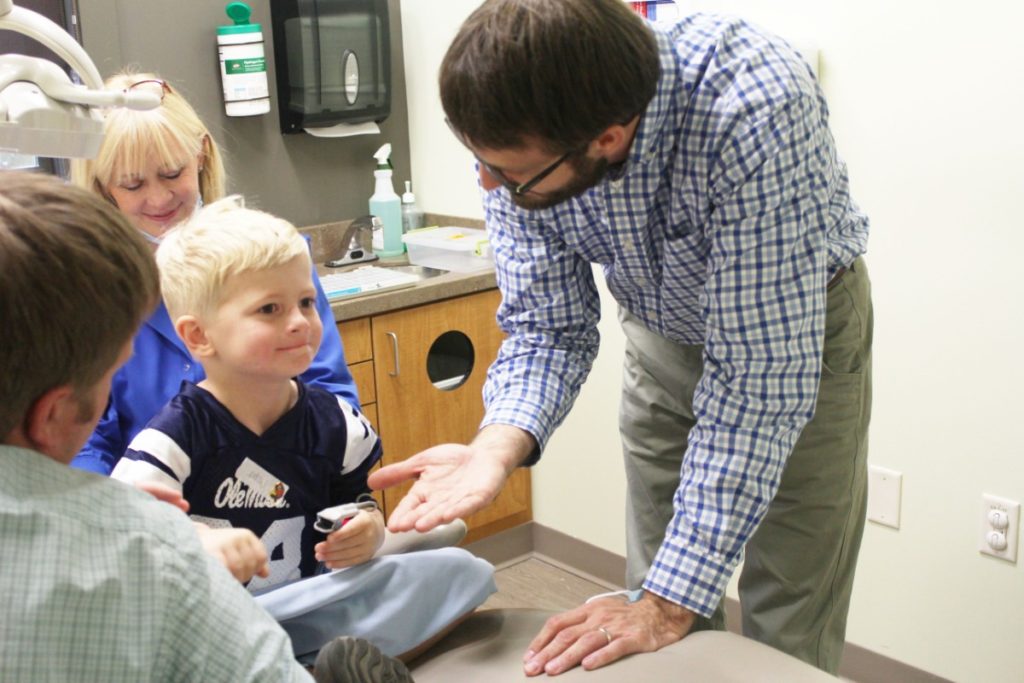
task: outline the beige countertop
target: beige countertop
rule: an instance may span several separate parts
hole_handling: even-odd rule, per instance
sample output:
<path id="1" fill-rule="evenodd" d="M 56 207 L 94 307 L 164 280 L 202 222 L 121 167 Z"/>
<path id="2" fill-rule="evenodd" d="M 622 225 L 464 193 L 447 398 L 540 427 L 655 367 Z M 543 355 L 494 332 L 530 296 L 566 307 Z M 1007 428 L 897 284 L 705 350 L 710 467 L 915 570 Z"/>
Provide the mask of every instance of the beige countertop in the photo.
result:
<path id="1" fill-rule="evenodd" d="M 466 273 L 450 272 L 418 282 L 410 287 L 386 291 L 381 293 L 340 300 L 332 303 L 332 311 L 339 322 L 388 312 L 496 288 L 496 280 L 493 268 Z M 349 266 L 335 269 L 326 267 L 321 264 L 338 256 L 341 236 L 351 221 L 340 221 L 299 229 L 311 238 L 314 260 L 321 275 L 348 270 L 359 266 Z M 462 227 L 483 228 L 483 221 L 460 217 L 426 214 L 426 225 L 454 225 Z M 396 259 L 382 259 L 365 265 L 387 266 L 408 264 L 408 259 L 404 256 Z"/>
<path id="2" fill-rule="evenodd" d="M 493 267 L 468 273 L 447 272 L 439 276 L 423 280 L 408 287 L 357 297 L 339 300 L 332 303 L 332 311 L 336 320 L 340 322 L 424 304 L 495 288 L 496 280 Z M 385 266 L 408 263 L 406 257 L 397 259 L 379 260 L 367 265 Z M 318 271 L 321 275 L 350 269 L 354 266 L 334 269 L 318 265 Z"/>

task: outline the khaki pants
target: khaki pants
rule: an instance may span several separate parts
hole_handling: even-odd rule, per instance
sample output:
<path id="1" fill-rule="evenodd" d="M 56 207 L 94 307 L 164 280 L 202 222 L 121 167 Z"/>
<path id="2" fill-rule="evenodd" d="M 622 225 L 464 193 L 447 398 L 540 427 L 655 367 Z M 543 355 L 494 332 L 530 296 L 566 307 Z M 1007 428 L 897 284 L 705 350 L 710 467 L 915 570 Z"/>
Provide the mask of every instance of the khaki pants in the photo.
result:
<path id="1" fill-rule="evenodd" d="M 799 438 L 787 462 L 779 490 L 760 526 L 747 544 L 739 585 L 744 634 L 832 673 L 837 672 L 845 640 L 845 626 L 865 516 L 867 440 L 871 401 L 872 310 L 869 279 L 863 259 L 859 259 L 828 292 L 823 366 L 815 414 Z M 620 318 L 627 340 L 620 422 L 627 479 L 627 587 L 639 589 L 673 516 L 673 500 L 690 429 L 695 423 L 692 405 L 694 390 L 702 372 L 702 345 L 679 345 L 645 329 L 637 319 L 620 308 Z M 699 619 L 696 628 L 725 628 L 722 605 L 711 619 Z"/>

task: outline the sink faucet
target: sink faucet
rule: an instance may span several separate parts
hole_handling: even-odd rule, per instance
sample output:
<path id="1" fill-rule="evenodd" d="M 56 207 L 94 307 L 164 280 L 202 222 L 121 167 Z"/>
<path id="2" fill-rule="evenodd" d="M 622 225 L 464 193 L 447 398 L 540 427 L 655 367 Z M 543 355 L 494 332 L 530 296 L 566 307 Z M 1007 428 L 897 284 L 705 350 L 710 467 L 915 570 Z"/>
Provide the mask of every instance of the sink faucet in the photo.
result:
<path id="1" fill-rule="evenodd" d="M 344 250 L 341 257 L 325 263 L 327 267 L 334 267 L 377 260 L 378 256 L 373 253 L 372 241 L 373 231 L 383 228 L 381 218 L 371 215 L 367 215 L 355 219 L 350 222 L 342 236 L 341 242 Z"/>

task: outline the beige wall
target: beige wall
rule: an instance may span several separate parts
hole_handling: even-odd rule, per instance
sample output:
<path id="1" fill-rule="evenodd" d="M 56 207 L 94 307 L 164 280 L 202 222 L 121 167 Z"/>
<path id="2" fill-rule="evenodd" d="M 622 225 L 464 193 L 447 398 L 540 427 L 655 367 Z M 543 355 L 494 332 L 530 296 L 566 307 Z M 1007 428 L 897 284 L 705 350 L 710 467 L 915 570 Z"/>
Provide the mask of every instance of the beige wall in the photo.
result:
<path id="1" fill-rule="evenodd" d="M 212 2 L 152 0 L 79 0 L 84 46 L 105 78 L 128 64 L 142 70 L 158 72 L 187 97 L 225 151 L 229 191 L 244 194 L 251 205 L 279 215 L 301 226 L 351 218 L 368 213 L 368 200 L 374 189 L 373 170 L 377 164 L 371 155 L 385 142 L 393 143 L 394 184 L 398 192 L 410 175 L 408 133 L 399 0 L 389 0 L 392 35 L 392 114 L 381 126 L 381 134 L 335 139 L 316 138 L 306 134 L 282 135 L 280 131 L 274 74 L 273 41 L 269 0 L 247 0 L 253 11 L 252 20 L 261 24 L 267 57 L 272 109 L 268 114 L 251 117 L 227 117 L 223 110 L 215 28 L 230 23 L 223 11 L 227 2 Z"/>
<path id="2" fill-rule="evenodd" d="M 751 18 L 798 43 L 821 48 L 823 85 L 830 100 L 834 134 L 849 165 L 854 194 L 874 220 L 869 257 L 876 303 L 875 406 L 870 461 L 905 474 L 901 530 L 867 525 L 848 633 L 849 641 L 915 667 L 958 681 L 1018 681 L 1024 679 L 1024 560 L 1012 565 L 978 555 L 976 547 L 982 491 L 1024 502 L 1024 452 L 1019 428 L 1024 370 L 1019 360 L 1024 334 L 1020 262 L 1024 247 L 1018 199 L 1024 195 L 1024 131 L 1018 122 L 1024 106 L 1024 44 L 1019 35 L 1024 15 L 1021 5 L 984 0 L 965 6 L 921 1 L 822 2 L 818 0 L 710 0 L 682 3 L 684 10 L 728 11 Z M 617 553 L 624 553 L 620 464 L 615 423 L 622 340 L 606 301 L 602 353 L 576 407 L 535 470 L 535 512 L 537 521 Z M 470 0 L 402 0 L 414 180 L 424 209 L 438 213 L 481 215 L 469 156 L 446 131 L 436 93 L 436 72 L 449 38 L 477 2 Z"/>

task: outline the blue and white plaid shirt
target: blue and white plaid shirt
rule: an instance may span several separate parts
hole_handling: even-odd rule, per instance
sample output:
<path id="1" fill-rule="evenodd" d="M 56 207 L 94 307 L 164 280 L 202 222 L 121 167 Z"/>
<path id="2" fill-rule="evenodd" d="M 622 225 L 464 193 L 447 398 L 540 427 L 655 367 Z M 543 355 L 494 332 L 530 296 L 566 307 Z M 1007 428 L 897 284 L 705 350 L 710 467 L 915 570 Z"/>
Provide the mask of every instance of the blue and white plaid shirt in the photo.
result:
<path id="1" fill-rule="evenodd" d="M 738 20 L 696 14 L 657 34 L 662 68 L 657 91 L 642 117 L 624 166 L 583 195 L 546 210 L 518 210 L 504 188 L 485 194 L 485 213 L 504 299 L 497 316 L 508 337 L 487 377 L 485 424 L 512 424 L 534 435 L 542 449 L 574 401 L 597 353 L 600 304 L 589 263 L 602 264 L 610 293 L 650 329 L 678 343 L 704 345 L 704 371 L 693 398 L 697 424 L 691 431 L 674 505 L 676 511 L 643 588 L 708 617 L 713 612 L 742 553 L 777 490 L 785 461 L 814 409 L 820 375 L 827 280 L 865 251 L 869 222 L 849 197 L 848 177 L 827 124 L 827 106 L 809 68 L 788 45 Z"/>

